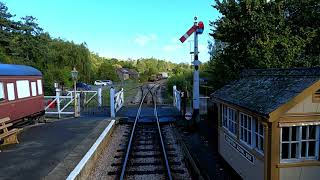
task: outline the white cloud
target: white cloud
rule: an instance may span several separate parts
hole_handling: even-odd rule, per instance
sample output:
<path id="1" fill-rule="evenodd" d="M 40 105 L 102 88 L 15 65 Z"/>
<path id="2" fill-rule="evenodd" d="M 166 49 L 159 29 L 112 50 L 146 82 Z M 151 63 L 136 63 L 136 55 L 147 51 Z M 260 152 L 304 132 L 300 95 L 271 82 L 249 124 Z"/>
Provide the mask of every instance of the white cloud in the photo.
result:
<path id="1" fill-rule="evenodd" d="M 162 49 L 163 51 L 168 52 L 173 52 L 181 48 L 181 45 L 173 44 L 167 44 L 169 45 L 165 45 Z"/>
<path id="2" fill-rule="evenodd" d="M 155 34 L 137 34 L 134 40 L 134 43 L 140 45 L 140 46 L 144 46 L 149 43 L 149 42 L 154 41 L 157 39 L 157 35 Z"/>
<path id="3" fill-rule="evenodd" d="M 183 47 L 184 47 L 184 43 L 183 45 L 179 40 L 179 38 L 173 37 L 172 37 L 169 42 L 169 43 L 163 46 L 162 50 L 168 53 L 170 53 L 175 52 Z"/>

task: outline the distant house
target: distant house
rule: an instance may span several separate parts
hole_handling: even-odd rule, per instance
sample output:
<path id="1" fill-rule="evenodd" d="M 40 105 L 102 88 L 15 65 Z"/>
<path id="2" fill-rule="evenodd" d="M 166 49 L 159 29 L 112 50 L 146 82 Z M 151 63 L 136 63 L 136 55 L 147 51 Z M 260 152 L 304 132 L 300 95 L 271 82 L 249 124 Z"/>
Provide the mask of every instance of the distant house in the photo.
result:
<path id="1" fill-rule="evenodd" d="M 138 79 L 139 78 L 139 74 L 136 70 L 132 69 L 127 69 L 127 70 L 129 74 L 129 78 L 134 79 Z"/>
<path id="2" fill-rule="evenodd" d="M 130 78 L 133 79 L 137 79 L 139 78 L 139 74 L 136 70 L 132 69 L 124 68 L 118 68 L 116 71 L 117 74 L 120 80 L 126 80 Z"/>
<path id="3" fill-rule="evenodd" d="M 298 69 L 279 69 L 257 70 L 249 70 L 242 73 L 241 78 L 228 84 L 211 94 L 211 100 L 215 103 L 214 110 L 216 114 L 218 134 L 218 146 L 219 152 L 222 156 L 243 179 L 290 180 L 306 179 L 311 180 L 318 180 L 320 176 L 319 146 L 320 138 L 320 68 L 300 68 Z"/>
<path id="4" fill-rule="evenodd" d="M 129 79 L 129 72 L 124 68 L 118 68 L 116 71 L 117 74 L 120 80 L 125 80 Z"/>

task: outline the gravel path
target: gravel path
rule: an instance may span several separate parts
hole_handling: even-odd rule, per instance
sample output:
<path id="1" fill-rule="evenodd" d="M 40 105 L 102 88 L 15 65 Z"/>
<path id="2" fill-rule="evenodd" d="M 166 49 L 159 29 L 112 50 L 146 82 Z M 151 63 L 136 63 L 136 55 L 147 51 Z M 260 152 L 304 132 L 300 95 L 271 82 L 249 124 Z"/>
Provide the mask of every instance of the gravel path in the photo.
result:
<path id="1" fill-rule="evenodd" d="M 92 180 L 104 179 L 107 180 L 114 180 L 116 176 L 112 176 L 108 175 L 108 172 L 117 170 L 116 169 L 116 167 L 112 166 L 112 163 L 118 163 L 114 160 L 117 160 L 113 157 L 118 154 L 117 150 L 119 149 L 119 145 L 122 144 L 124 139 L 125 139 L 122 135 L 127 131 L 130 126 L 124 125 L 117 125 L 111 137 L 111 139 L 107 146 L 100 156 L 99 160 L 96 163 L 96 165 L 92 172 L 87 179 Z"/>

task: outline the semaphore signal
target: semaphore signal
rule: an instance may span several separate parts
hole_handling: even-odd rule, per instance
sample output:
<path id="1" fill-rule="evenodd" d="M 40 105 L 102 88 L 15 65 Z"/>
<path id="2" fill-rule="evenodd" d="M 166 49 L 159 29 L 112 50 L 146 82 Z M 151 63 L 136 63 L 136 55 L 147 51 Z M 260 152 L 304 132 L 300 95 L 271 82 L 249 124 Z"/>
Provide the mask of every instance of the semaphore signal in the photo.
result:
<path id="1" fill-rule="evenodd" d="M 198 22 L 197 21 L 197 17 L 194 18 L 195 21 L 193 25 L 180 39 L 181 43 L 185 42 L 186 39 L 194 33 L 194 59 L 193 63 L 194 67 L 193 84 L 193 114 L 192 114 L 195 121 L 197 122 L 200 120 L 199 109 L 199 67 L 201 63 L 198 59 L 198 35 L 203 33 L 204 29 L 204 25 L 202 21 Z"/>

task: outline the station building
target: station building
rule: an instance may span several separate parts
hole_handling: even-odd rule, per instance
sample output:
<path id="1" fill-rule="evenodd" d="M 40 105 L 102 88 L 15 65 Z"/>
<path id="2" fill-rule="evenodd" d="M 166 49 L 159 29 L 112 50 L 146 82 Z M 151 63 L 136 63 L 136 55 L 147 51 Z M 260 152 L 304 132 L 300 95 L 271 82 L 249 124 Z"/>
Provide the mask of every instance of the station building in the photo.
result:
<path id="1" fill-rule="evenodd" d="M 300 179 L 313 180 L 320 180 L 320 174 L 319 147 L 320 127 L 320 68 L 301 68 L 297 69 L 272 69 L 248 70 L 243 72 L 239 79 L 228 84 L 211 94 L 211 99 L 214 104 L 214 110 L 218 121 L 216 129 L 218 129 L 218 150 L 221 155 L 227 162 L 243 179 L 256 180 L 264 179 L 267 180 L 296 180 Z"/>

